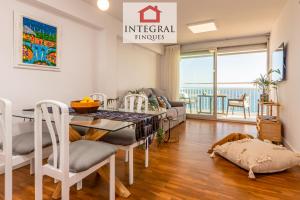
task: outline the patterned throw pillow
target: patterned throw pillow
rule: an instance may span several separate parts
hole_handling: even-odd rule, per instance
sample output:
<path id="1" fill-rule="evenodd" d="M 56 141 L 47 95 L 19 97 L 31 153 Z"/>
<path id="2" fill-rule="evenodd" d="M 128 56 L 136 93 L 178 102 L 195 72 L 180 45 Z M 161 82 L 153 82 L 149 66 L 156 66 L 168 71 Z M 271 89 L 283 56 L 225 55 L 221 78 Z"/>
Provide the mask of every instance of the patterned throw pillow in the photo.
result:
<path id="1" fill-rule="evenodd" d="M 159 104 L 159 107 L 163 108 L 167 108 L 167 106 L 165 102 L 161 96 L 159 96 L 158 95 L 157 100 Z"/>
<path id="2" fill-rule="evenodd" d="M 156 95 L 152 95 L 148 98 L 149 104 L 149 109 L 153 111 L 157 111 L 158 110 L 160 106 L 158 101 Z"/>
<path id="3" fill-rule="evenodd" d="M 164 101 L 166 105 L 166 108 L 169 109 L 172 107 L 168 100 L 165 96 L 161 96 L 161 97 Z"/>

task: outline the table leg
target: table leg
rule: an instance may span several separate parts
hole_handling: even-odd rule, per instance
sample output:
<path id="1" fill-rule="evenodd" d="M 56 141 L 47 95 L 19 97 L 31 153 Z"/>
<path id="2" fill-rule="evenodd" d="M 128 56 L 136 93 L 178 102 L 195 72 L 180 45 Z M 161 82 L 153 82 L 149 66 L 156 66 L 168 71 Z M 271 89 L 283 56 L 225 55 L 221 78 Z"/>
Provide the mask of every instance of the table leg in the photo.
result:
<path id="1" fill-rule="evenodd" d="M 130 191 L 126 188 L 120 180 L 116 177 L 115 184 L 116 188 L 116 192 L 118 196 L 125 198 L 127 198 L 131 195 Z M 109 182 L 109 170 L 108 166 L 103 166 L 105 167 L 100 168 L 97 172 L 106 182 Z"/>
<path id="2" fill-rule="evenodd" d="M 213 111 L 212 104 L 213 97 L 208 98 L 211 100 L 209 100 L 210 102 L 210 114 L 212 114 L 212 109 Z"/>
<path id="3" fill-rule="evenodd" d="M 108 131 L 98 130 L 93 129 L 89 129 L 87 133 L 84 137 L 85 140 L 89 140 L 96 141 L 103 137 L 104 135 L 108 133 Z"/>
<path id="4" fill-rule="evenodd" d="M 200 112 L 199 111 L 199 107 L 198 109 L 199 105 L 199 98 L 198 100 L 199 97 L 197 95 L 196 100 L 196 113 Z"/>
<path id="5" fill-rule="evenodd" d="M 202 113 L 202 99 L 203 98 L 199 97 L 199 110 L 200 112 L 198 113 Z"/>
<path id="6" fill-rule="evenodd" d="M 58 183 L 53 194 L 52 193 L 52 198 L 56 200 L 57 199 L 61 198 L 61 182 L 58 182 Z"/>
<path id="7" fill-rule="evenodd" d="M 69 128 L 69 140 L 72 142 L 76 141 L 81 139 L 81 135 L 71 126 Z"/>
<path id="8" fill-rule="evenodd" d="M 222 97 L 222 114 L 225 114 L 225 97 Z"/>

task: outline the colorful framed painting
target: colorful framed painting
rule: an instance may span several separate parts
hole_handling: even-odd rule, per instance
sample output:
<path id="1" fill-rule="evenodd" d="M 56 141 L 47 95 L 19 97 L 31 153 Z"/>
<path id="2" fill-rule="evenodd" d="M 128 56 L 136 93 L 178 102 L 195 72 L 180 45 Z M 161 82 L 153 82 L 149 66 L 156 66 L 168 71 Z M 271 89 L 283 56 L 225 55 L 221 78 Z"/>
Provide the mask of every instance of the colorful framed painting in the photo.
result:
<path id="1" fill-rule="evenodd" d="M 16 67 L 27 68 L 41 70 L 52 70 L 56 71 L 60 69 L 59 66 L 59 53 L 58 49 L 59 41 L 59 29 L 57 25 L 54 25 L 43 20 L 37 20 L 36 18 L 30 17 L 26 15 L 15 15 L 16 20 L 17 20 L 15 24 L 17 25 L 15 32 L 16 50 Z"/>

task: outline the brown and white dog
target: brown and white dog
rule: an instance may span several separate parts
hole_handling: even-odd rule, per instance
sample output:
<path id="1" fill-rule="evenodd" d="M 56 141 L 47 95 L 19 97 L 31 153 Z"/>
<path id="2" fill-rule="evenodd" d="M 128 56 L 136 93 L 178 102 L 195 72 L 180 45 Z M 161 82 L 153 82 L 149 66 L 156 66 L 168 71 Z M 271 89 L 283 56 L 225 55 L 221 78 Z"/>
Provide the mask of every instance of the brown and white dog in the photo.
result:
<path id="1" fill-rule="evenodd" d="M 247 138 L 251 139 L 255 138 L 252 135 L 239 133 L 232 133 L 228 135 L 219 141 L 214 144 L 208 151 L 208 153 L 212 153 L 214 148 L 219 145 L 222 145 L 228 142 L 230 142 L 240 140 Z"/>

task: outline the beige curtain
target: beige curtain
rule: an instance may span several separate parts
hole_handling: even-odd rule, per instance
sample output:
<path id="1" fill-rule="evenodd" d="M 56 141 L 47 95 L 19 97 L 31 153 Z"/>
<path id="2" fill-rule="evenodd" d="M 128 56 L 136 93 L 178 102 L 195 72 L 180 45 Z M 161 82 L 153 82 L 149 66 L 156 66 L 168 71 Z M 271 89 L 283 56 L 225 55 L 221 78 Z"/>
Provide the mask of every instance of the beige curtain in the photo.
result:
<path id="1" fill-rule="evenodd" d="M 173 46 L 169 46 L 165 47 L 165 51 L 163 56 L 162 57 L 161 79 L 161 88 L 166 91 L 167 95 L 170 100 L 174 100 L 178 99 L 179 93 L 179 74 L 180 54 L 180 45 L 171 45 Z"/>

